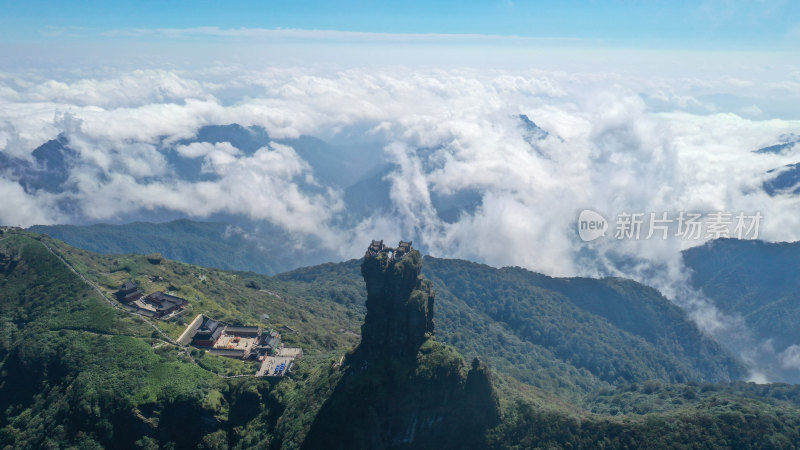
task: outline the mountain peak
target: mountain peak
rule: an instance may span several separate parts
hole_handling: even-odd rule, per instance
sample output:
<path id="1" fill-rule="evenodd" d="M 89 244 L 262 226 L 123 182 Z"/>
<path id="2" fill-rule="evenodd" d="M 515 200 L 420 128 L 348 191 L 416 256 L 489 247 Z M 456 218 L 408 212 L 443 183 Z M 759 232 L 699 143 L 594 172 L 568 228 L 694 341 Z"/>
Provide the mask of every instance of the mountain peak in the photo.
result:
<path id="1" fill-rule="evenodd" d="M 411 242 L 401 242 L 396 249 L 384 246 L 382 241 L 373 241 L 366 253 L 361 269 L 367 288 L 367 313 L 362 329 L 362 347 L 366 354 L 391 354 L 407 356 L 414 356 L 421 345 L 436 332 L 433 317 L 434 293 L 430 282 L 421 278 L 422 258 L 418 251 L 411 247 Z"/>
<path id="2" fill-rule="evenodd" d="M 397 248 L 386 247 L 381 241 L 373 241 L 366 253 L 361 269 L 367 288 L 367 312 L 362 330 L 362 340 L 352 359 L 348 359 L 331 395 L 319 410 L 303 444 L 303 448 L 485 448 L 485 431 L 500 421 L 498 396 L 492 385 L 490 371 L 477 357 L 469 367 L 456 349 L 434 341 L 433 305 L 434 295 L 431 283 L 420 276 L 422 257 L 409 243 L 401 241 Z"/>

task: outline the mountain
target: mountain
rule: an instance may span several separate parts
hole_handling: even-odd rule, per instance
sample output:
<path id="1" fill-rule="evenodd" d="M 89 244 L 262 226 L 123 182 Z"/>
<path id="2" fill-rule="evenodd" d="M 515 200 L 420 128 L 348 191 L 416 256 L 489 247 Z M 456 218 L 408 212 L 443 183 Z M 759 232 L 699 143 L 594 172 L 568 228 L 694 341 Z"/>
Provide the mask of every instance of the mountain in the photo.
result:
<path id="1" fill-rule="evenodd" d="M 518 117 L 523 133 L 523 137 L 530 145 L 534 145 L 535 142 L 543 140 L 550 136 L 548 132 L 540 127 L 525 114 L 520 114 Z"/>
<path id="2" fill-rule="evenodd" d="M 162 341 L 148 325 L 111 307 L 53 254 L 35 236 L 5 233 L 0 249 L 2 260 L 0 267 L 0 318 L 2 323 L 0 391 L 0 443 L 11 448 L 55 448 L 70 446 L 85 448 L 134 448 L 134 443 L 145 445 L 149 442 L 171 442 L 182 447 L 199 444 L 204 435 L 212 434 L 220 428 L 215 407 L 206 405 L 206 400 L 220 395 L 219 405 L 226 387 L 212 374 L 186 361 L 186 357 L 168 345 L 153 349 Z"/>
<path id="3" fill-rule="evenodd" d="M 183 145 L 187 145 L 196 142 L 221 143 L 226 141 L 246 154 L 251 155 L 261 148 L 269 144 L 271 138 L 263 127 L 253 126 L 247 128 L 237 124 L 228 124 L 226 125 L 207 125 L 199 128 L 194 138 L 180 141 L 176 144 Z"/>
<path id="4" fill-rule="evenodd" d="M 434 284 L 440 302 L 448 307 L 441 309 L 439 327 L 446 332 L 442 340 L 469 355 L 480 354 L 485 347 L 496 349 L 484 359 L 493 366 L 523 381 L 548 390 L 576 395 L 609 384 L 657 379 L 666 382 L 682 382 L 690 380 L 723 381 L 745 377 L 744 369 L 714 342 L 701 334 L 681 310 L 653 289 L 628 280 L 614 279 L 553 278 L 516 268 L 497 269 L 465 261 L 440 259 L 427 256 L 424 271 Z M 81 227 L 59 226 L 30 228 L 94 251 L 120 253 L 161 253 L 168 257 L 191 263 L 230 269 L 269 273 L 281 266 L 300 265 L 292 259 L 290 249 L 261 252 L 250 244 L 261 238 L 255 235 L 249 241 L 235 235 L 224 238 L 227 229 L 224 225 L 178 221 L 167 224 Z M 295 282 L 350 308 L 354 314 L 363 315 L 365 300 L 357 261 L 302 268 L 278 276 L 279 280 Z"/>
<path id="5" fill-rule="evenodd" d="M 330 195 L 333 200 L 342 199 L 346 207 L 331 220 L 338 226 L 352 227 L 377 212 L 391 212 L 395 206 L 391 195 L 392 175 L 401 176 L 403 168 L 384 153 L 386 140 L 367 129 L 349 132 L 343 137 L 332 136 L 325 139 L 308 135 L 274 138 L 262 127 L 232 123 L 209 125 L 198 128 L 194 136 L 178 140 L 163 136 L 155 142 L 129 142 L 124 145 L 140 145 L 149 152 L 151 163 L 163 166 L 163 171 L 148 170 L 146 174 L 132 173 L 124 163 L 101 163 L 71 147 L 69 133 L 63 133 L 33 150 L 29 158 L 17 158 L 0 151 L 0 176 L 21 185 L 29 194 L 41 190 L 56 194 L 65 194 L 57 204 L 58 214 L 71 224 L 84 224 L 91 220 L 82 210 L 84 184 L 76 182 L 91 173 L 100 185 L 105 186 L 117 177 L 133 177 L 139 186 L 155 183 L 197 183 L 219 181 L 223 172 L 216 172 L 206 149 L 186 151 L 185 147 L 197 144 L 228 144 L 229 158 L 245 158 L 262 149 L 274 150 L 278 146 L 289 146 L 297 154 L 304 169 L 290 180 L 305 195 Z M 431 204 L 442 221 L 453 223 L 463 214 L 472 214 L 482 203 L 483 194 L 478 187 L 468 187 L 456 192 L 431 192 Z M 133 206 L 115 215 L 114 222 L 147 221 L 161 222 L 190 217 L 190 213 L 169 207 L 151 208 Z M 524 115 L 516 116 L 520 134 L 533 150 L 544 156 L 542 145 L 546 140 L 555 138 Z M 447 149 L 444 144 L 412 149 L 423 161 L 422 171 L 429 173 L 441 167 L 443 156 Z M 222 220 L 243 227 L 252 222 L 246 215 L 236 213 L 225 217 L 206 217 L 206 220 Z M 118 155 L 127 154 L 129 149 L 107 149 Z M 81 169 L 79 178 L 75 168 Z"/>
<path id="6" fill-rule="evenodd" d="M 581 448 L 752 447 L 791 448 L 800 446 L 800 387 L 780 384 L 670 382 L 653 380 L 607 384 L 574 397 L 566 390 L 544 390 L 518 380 L 505 367 L 495 371 L 491 358 L 507 344 L 509 362 L 524 361 L 525 349 L 516 354 L 510 332 L 498 344 L 485 340 L 454 349 L 445 342 L 451 330 L 476 325 L 463 309 L 448 312 L 462 318 L 450 326 L 445 314 L 457 303 L 446 298 L 462 294 L 467 300 L 487 303 L 479 335 L 506 329 L 490 320 L 522 292 L 520 304 L 542 304 L 540 323 L 566 320 L 546 304 L 559 305 L 592 329 L 598 321 L 633 330 L 636 324 L 606 311 L 594 318 L 570 307 L 571 284 L 584 281 L 552 279 L 516 269 L 493 269 L 467 263 L 421 258 L 414 251 L 393 263 L 368 258 L 302 269 L 276 277 L 203 268 L 150 255 L 102 255 L 78 249 L 50 237 L 11 228 L 0 228 L 0 445 L 10 448 L 328 448 L 368 443 L 374 447 L 443 448 Z M 188 322 L 198 312 L 234 324 L 255 324 L 282 329 L 285 342 L 303 347 L 305 356 L 297 361 L 289 378 L 228 377 L 255 372 L 249 363 L 213 355 L 174 343 Z M 127 280 L 134 280 L 148 291 L 165 290 L 188 300 L 189 314 L 164 321 L 146 319 L 115 306 L 112 293 Z M 575 322 L 562 325 L 569 341 L 603 350 L 605 335 L 570 329 Z M 604 284 L 625 293 L 613 304 L 613 291 L 599 296 L 598 303 L 614 308 L 640 287 L 609 278 Z M 472 286 L 457 275 L 467 269 L 479 280 Z M 634 358 L 643 338 L 617 357 Z M 491 283 L 492 277 L 509 284 L 506 295 Z M 554 293 L 549 301 L 532 286 Z M 556 356 L 547 367 L 563 365 Z M 354 333 L 362 325 L 363 340 Z M 503 301 L 488 302 L 497 294 Z M 486 284 L 488 293 L 476 289 Z"/>
<path id="7" fill-rule="evenodd" d="M 246 128 L 237 124 L 204 126 L 200 128 L 194 138 L 180 141 L 175 145 L 186 145 L 196 142 L 221 143 L 228 142 L 248 155 L 272 142 L 289 146 L 313 169 L 314 176 L 324 185 L 343 190 L 347 214 L 350 221 L 358 221 L 375 213 L 390 211 L 393 203 L 390 196 L 391 184 L 387 176 L 400 170 L 399 166 L 385 160 L 381 143 L 360 140 L 347 144 L 333 144 L 312 136 L 303 135 L 297 138 L 272 139 L 263 128 L 254 126 Z M 448 222 L 455 222 L 461 213 L 472 214 L 482 202 L 482 195 L 477 190 L 467 189 L 450 194 L 433 193 L 431 197 L 432 204 L 441 219 Z M 539 144 L 551 135 L 524 115 L 518 115 L 520 131 L 525 141 L 540 153 Z M 416 153 L 425 161 L 424 171 L 436 169 L 435 155 L 439 147 L 417 149 Z M 178 167 L 192 162 L 180 157 L 172 162 Z M 194 171 L 200 171 L 196 161 Z"/>
<path id="8" fill-rule="evenodd" d="M 800 317 L 800 280 L 797 276 L 800 271 L 800 242 L 790 243 L 770 243 L 754 240 L 720 239 L 683 251 L 683 262 L 691 271 L 691 284 L 707 297 L 723 312 L 733 316 L 741 316 L 748 328 L 757 340 L 768 342 L 772 352 L 762 349 L 761 353 L 771 358 L 800 343 L 800 330 L 796 327 Z M 785 360 L 783 370 L 778 375 L 783 379 L 800 383 L 800 367 Z"/>
<path id="9" fill-rule="evenodd" d="M 700 332 L 683 311 L 654 289 L 626 279 L 553 278 L 518 268 L 495 269 L 470 262 L 430 258 L 428 269 L 437 289 L 448 293 L 507 327 L 520 339 L 553 354 L 555 358 L 603 381 L 616 384 L 621 382 L 651 379 L 679 382 L 691 380 L 724 381 L 743 377 L 742 367 L 724 352 L 718 344 Z"/>
<path id="10" fill-rule="evenodd" d="M 383 252 L 367 253 L 360 267 L 367 287 L 366 315 L 362 329 L 362 341 L 352 354 L 348 355 L 333 392 L 319 410 L 304 442 L 305 448 L 483 448 L 485 431 L 499 422 L 499 403 L 491 384 L 489 371 L 476 357 L 469 368 L 456 350 L 435 341 L 434 294 L 431 283 L 419 277 L 423 259 L 415 249 L 401 255 Z"/>
<path id="11" fill-rule="evenodd" d="M 797 409 L 800 389 L 782 384 L 754 390 L 751 384 L 663 384 L 652 380 L 598 391 L 584 403 L 585 407 L 607 414 L 589 414 L 502 376 L 495 380 L 476 357 L 468 370 L 459 354 L 431 340 L 436 331 L 433 318 L 434 302 L 441 311 L 450 307 L 434 300 L 435 285 L 419 278 L 419 259 L 415 251 L 400 261 L 368 252 L 360 266 L 367 285 L 367 314 L 362 329 L 363 341 L 348 357 L 343 367 L 322 376 L 317 389 L 324 387 L 331 394 L 319 410 L 303 441 L 302 448 L 593 448 L 661 448 L 687 446 L 711 447 L 719 445 L 746 447 L 765 445 L 789 448 L 800 443 L 800 435 L 795 428 L 800 421 L 782 412 Z M 297 277 L 309 282 L 320 267 L 297 271 Z M 643 421 L 635 416 L 650 413 Z M 293 413 L 296 418 L 307 410 Z M 435 260 L 425 258 L 426 265 Z"/>
<path id="12" fill-rule="evenodd" d="M 800 144 L 800 136 L 793 134 L 787 134 L 779 137 L 779 143 L 758 149 L 753 151 L 754 153 L 765 154 L 781 154 L 787 152 L 792 149 L 795 145 Z"/>
<path id="13" fill-rule="evenodd" d="M 357 220 L 371 215 L 377 212 L 383 213 L 390 212 L 393 206 L 391 198 L 391 189 L 392 183 L 389 177 L 394 173 L 400 173 L 403 168 L 393 163 L 385 163 L 374 168 L 359 179 L 344 189 L 344 198 L 349 216 Z M 453 223 L 459 220 L 461 214 L 473 214 L 482 203 L 483 196 L 479 189 L 466 188 L 455 192 L 444 194 L 433 190 L 430 197 L 431 205 L 441 220 L 448 223 Z M 529 119 L 527 115 L 521 114 L 516 117 L 521 135 L 526 142 L 540 155 L 545 155 L 539 145 L 551 135 L 547 131 L 541 128 Z M 440 147 L 416 148 L 415 152 L 422 162 L 422 171 L 430 172 L 438 168 Z M 563 138 L 557 137 L 559 141 L 563 142 Z"/>
<path id="14" fill-rule="evenodd" d="M 466 355 L 481 355 L 493 367 L 524 382 L 567 397 L 577 398 L 594 389 L 650 379 L 666 382 L 707 381 L 724 381 L 744 378 L 745 369 L 715 342 L 701 333 L 683 311 L 653 289 L 629 280 L 615 279 L 552 278 L 518 268 L 499 269 L 466 261 L 442 259 L 425 256 L 423 273 L 433 283 L 439 308 L 437 329 L 441 330 L 440 341 L 453 346 Z M 360 284 L 357 261 L 304 268 L 278 275 L 277 279 L 327 287 L 332 291 L 359 292 L 352 287 Z M 362 294 L 352 302 L 358 306 L 366 300 Z"/>
<path id="15" fill-rule="evenodd" d="M 762 187 L 770 196 L 774 196 L 782 194 L 796 194 L 800 193 L 800 163 L 796 163 L 767 171 L 768 174 L 773 174 L 773 176 L 764 182 Z M 779 137 L 779 143 L 774 145 L 764 147 L 754 151 L 754 153 L 763 154 L 788 154 L 800 144 L 800 137 L 794 134 L 787 134 Z"/>
<path id="16" fill-rule="evenodd" d="M 248 448 L 269 446 L 271 434 L 292 390 L 275 390 L 275 380 L 225 377 L 256 372 L 251 363 L 216 356 L 174 344 L 194 314 L 202 313 L 229 323 L 291 328 L 294 332 L 284 333 L 284 341 L 305 348 L 307 365 L 296 367 L 296 376 L 301 379 L 332 358 L 331 350 L 351 347 L 356 342 L 353 331 L 361 321 L 335 302 L 310 295 L 306 289 L 253 274 L 235 274 L 142 255 L 100 255 L 71 247 L 46 236 L 6 228 L 0 230 L 0 432 L 0 445 L 12 448 L 226 448 L 228 442 Z M 151 321 L 113 305 L 113 295 L 122 281 L 133 279 L 149 291 L 164 290 L 189 300 L 189 314 L 166 321 Z"/>
<path id="17" fill-rule="evenodd" d="M 180 168 L 186 166 L 184 170 L 178 170 L 178 173 L 190 179 L 197 178 L 202 160 L 184 158 L 172 149 L 176 146 L 202 142 L 215 144 L 227 142 L 247 155 L 252 155 L 259 149 L 274 143 L 290 146 L 313 170 L 314 174 L 324 185 L 342 188 L 359 179 L 383 161 L 382 150 L 379 144 L 367 141 L 346 145 L 335 145 L 313 136 L 303 135 L 296 138 L 272 138 L 263 127 L 256 126 L 244 127 L 238 124 L 229 124 L 225 125 L 209 125 L 201 127 L 193 138 L 179 141 L 164 150 L 172 153 L 171 162 Z"/>
<path id="18" fill-rule="evenodd" d="M 71 170 L 78 158 L 78 153 L 69 146 L 68 139 L 63 135 L 59 135 L 56 139 L 50 140 L 33 150 L 30 160 L 12 157 L 0 152 L 0 173 L 10 180 L 18 182 L 24 189 L 28 193 L 42 190 L 53 193 L 60 192 L 70 188 L 66 185 Z"/>
<path id="19" fill-rule="evenodd" d="M 772 169 L 766 172 L 775 175 L 763 183 L 763 189 L 771 196 L 783 194 L 800 194 L 800 163 L 786 165 L 782 168 Z"/>
<path id="20" fill-rule="evenodd" d="M 165 137 L 155 143 L 145 143 L 163 156 L 167 164 L 165 175 L 151 177 L 147 179 L 164 181 L 183 180 L 191 182 L 212 181 L 218 179 L 220 175 L 204 170 L 206 163 L 205 157 L 184 155 L 178 151 L 179 147 L 199 143 L 228 143 L 245 156 L 253 155 L 257 150 L 274 145 L 285 145 L 291 147 L 313 172 L 316 181 L 311 182 L 303 176 L 294 180 L 301 189 L 309 193 L 323 192 L 327 189 L 344 189 L 386 164 L 382 149 L 382 143 L 367 136 L 344 143 L 334 144 L 312 136 L 302 135 L 295 138 L 272 138 L 264 128 L 256 126 L 245 127 L 235 124 L 201 126 L 192 138 L 170 141 Z M 42 190 L 55 194 L 74 191 L 75 185 L 69 183 L 74 167 L 81 165 L 96 168 L 96 161 L 82 160 L 80 153 L 70 146 L 70 135 L 62 133 L 33 150 L 29 159 L 14 157 L 0 151 L 0 176 L 19 184 L 29 193 Z M 143 210 L 139 211 L 128 211 L 122 220 L 136 217 L 159 221 L 171 220 L 182 216 L 172 211 Z M 62 201 L 61 212 L 74 223 L 84 223 L 86 219 L 74 202 Z M 125 169 L 117 167 L 100 167 L 101 177 L 111 174 L 123 174 Z M 242 226 L 248 222 L 246 218 L 233 216 L 230 220 Z"/>
<path id="21" fill-rule="evenodd" d="M 266 274 L 274 274 L 306 265 L 318 263 L 336 258 L 334 254 L 321 250 L 304 250 L 295 245 L 291 235 L 279 228 L 266 224 L 250 225 L 246 228 L 217 222 L 200 222 L 181 219 L 164 223 L 136 222 L 122 225 L 102 224 L 84 226 L 64 225 L 38 226 L 29 227 L 30 231 L 47 234 L 75 246 L 100 253 L 160 253 L 169 258 L 203 266 L 231 270 L 251 271 Z"/>

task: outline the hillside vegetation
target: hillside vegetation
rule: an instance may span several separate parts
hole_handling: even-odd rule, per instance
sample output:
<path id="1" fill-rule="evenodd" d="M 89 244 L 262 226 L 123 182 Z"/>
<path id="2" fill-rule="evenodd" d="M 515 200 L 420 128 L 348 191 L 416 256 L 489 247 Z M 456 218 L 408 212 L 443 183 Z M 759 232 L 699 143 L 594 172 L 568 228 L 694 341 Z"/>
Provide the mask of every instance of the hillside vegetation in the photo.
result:
<path id="1" fill-rule="evenodd" d="M 134 253 L 139 254 L 160 253 L 171 259 L 208 267 L 230 270 L 251 271 L 270 275 L 305 265 L 315 264 L 330 258 L 330 254 L 317 250 L 305 252 L 295 246 L 290 235 L 281 229 L 263 223 L 246 228 L 217 222 L 199 222 L 182 219 L 163 223 L 135 222 L 121 225 L 107 224 L 97 224 L 85 226 L 65 225 L 32 226 L 29 231 L 46 234 L 80 248 L 101 253 L 124 254 Z"/>
<path id="2" fill-rule="evenodd" d="M 0 285 L 0 319 L 2 323 L 2 380 L 0 384 L 0 442 L 15 448 L 56 448 L 67 445 L 89 448 L 100 446 L 127 446 L 136 441 L 145 446 L 152 439 L 179 444 L 196 443 L 219 427 L 218 418 L 229 412 L 221 409 L 222 392 L 231 393 L 214 375 L 188 362 L 186 355 L 164 342 L 141 320 L 113 309 L 34 238 L 22 234 L 4 237 L 0 245 L 4 260 Z M 187 432 L 187 413 L 205 419 Z"/>
<path id="3" fill-rule="evenodd" d="M 495 269 L 471 263 L 425 258 L 423 273 L 436 293 L 435 340 L 423 340 L 411 372 L 403 372 L 390 357 L 367 371 L 362 383 L 351 378 L 367 362 L 356 349 L 364 319 L 366 294 L 358 260 L 303 269 L 276 277 L 203 268 L 150 255 L 101 255 L 78 249 L 46 236 L 6 229 L 0 241 L 0 445 L 11 448 L 314 448 L 316 432 L 330 427 L 332 414 L 341 418 L 366 397 L 363 390 L 399 376 L 403 381 L 383 394 L 408 398 L 394 407 L 376 409 L 382 423 L 407 423 L 419 410 L 456 417 L 453 430 L 469 422 L 473 433 L 457 432 L 476 446 L 494 448 L 571 447 L 575 448 L 747 447 L 800 447 L 799 391 L 795 386 L 713 382 L 735 375 L 738 365 L 700 336 L 653 291 L 626 280 L 552 279 L 517 269 Z M 230 322 L 280 328 L 287 342 L 303 346 L 306 353 L 289 379 L 226 378 L 231 375 L 255 372 L 249 365 L 172 344 L 188 319 L 199 312 Z M 147 320 L 117 308 L 104 297 L 131 278 L 148 290 L 166 290 L 190 300 L 190 312 L 169 322 Z M 432 446 L 469 448 L 432 431 L 421 434 Z M 496 403 L 496 413 L 470 418 L 468 405 L 484 405 Z M 359 420 L 370 420 L 365 410 L 357 409 Z M 492 395 L 486 395 L 484 379 L 490 379 Z M 592 352 L 604 355 L 593 367 Z M 437 393 L 451 400 L 436 404 Z M 474 390 L 464 387 L 477 383 L 485 388 Z M 98 292 L 71 268 L 93 283 Z M 467 363 L 477 356 L 484 362 Z"/>
<path id="4" fill-rule="evenodd" d="M 782 350 L 790 345 L 800 344 L 800 329 L 796 326 L 800 319 L 800 276 L 800 243 L 767 243 L 760 241 L 747 241 L 731 239 L 722 239 L 683 251 L 683 261 L 691 271 L 691 282 L 707 296 L 721 310 L 732 315 L 741 315 L 751 330 L 760 338 L 773 339 L 776 347 Z"/>
<path id="5" fill-rule="evenodd" d="M 162 260 L 155 265 L 145 256 L 113 257 L 88 253 L 39 235 L 6 231 L 0 241 L 0 327 L 0 444 L 18 448 L 100 447 L 115 448 L 154 448 L 160 446 L 223 448 L 234 441 L 246 447 L 269 445 L 271 428 L 283 410 L 284 395 L 288 396 L 297 384 L 291 380 L 278 382 L 252 378 L 224 378 L 228 375 L 255 372 L 255 368 L 244 363 L 183 348 L 170 343 L 182 331 L 186 316 L 172 322 L 151 322 L 113 306 L 55 255 L 63 256 L 71 266 L 95 282 L 106 294 L 116 289 L 119 279 L 136 279 L 148 290 L 163 289 L 188 297 L 193 313 L 200 312 L 235 323 L 258 323 L 260 315 L 269 312 L 275 327 L 290 322 L 297 333 L 287 333 L 284 340 L 302 345 L 309 355 L 307 359 L 312 370 L 320 359 L 334 358 L 329 349 L 353 346 L 355 338 L 336 329 L 351 320 L 357 329 L 358 320 L 350 319 L 347 311 L 334 303 L 299 300 L 285 285 L 270 293 L 253 287 L 259 281 L 272 288 L 265 278 L 249 279 L 243 276 Z M 301 363 L 297 370 L 298 380 L 307 375 Z M 166 334 L 155 330 L 153 323 Z"/>
<path id="6" fill-rule="evenodd" d="M 719 310 L 735 320 L 740 319 L 747 331 L 724 341 L 731 352 L 750 355 L 759 371 L 769 379 L 800 383 L 800 363 L 796 356 L 800 347 L 800 329 L 797 325 L 800 320 L 800 279 L 797 275 L 800 271 L 800 243 L 770 243 L 759 241 L 720 239 L 683 251 L 683 261 L 688 270 L 691 284 Z"/>
<path id="7" fill-rule="evenodd" d="M 668 382 L 706 381 L 711 382 L 739 379 L 745 375 L 744 368 L 715 342 L 702 334 L 681 310 L 653 289 L 629 280 L 615 279 L 556 279 L 517 268 L 497 269 L 471 262 L 425 257 L 424 275 L 430 279 L 437 293 L 437 327 L 441 332 L 441 341 L 453 345 L 467 356 L 481 356 L 494 367 L 522 381 L 563 396 L 576 398 L 592 390 L 617 384 L 649 380 Z M 354 306 L 364 305 L 365 293 L 354 288 L 362 283 L 358 274 L 358 260 L 299 269 L 276 277 L 281 280 L 300 282 L 312 289 L 332 293 L 339 302 L 347 302 L 350 298 L 344 293 L 358 293 L 352 300 Z"/>

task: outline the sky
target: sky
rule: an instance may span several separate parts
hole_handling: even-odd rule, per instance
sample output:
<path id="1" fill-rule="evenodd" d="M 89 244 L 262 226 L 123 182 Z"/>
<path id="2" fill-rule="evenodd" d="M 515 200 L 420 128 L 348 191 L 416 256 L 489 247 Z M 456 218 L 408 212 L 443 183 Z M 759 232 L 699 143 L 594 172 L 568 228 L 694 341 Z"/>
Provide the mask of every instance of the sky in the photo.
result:
<path id="1" fill-rule="evenodd" d="M 52 42 L 67 39 L 91 41 L 119 39 L 121 34 L 138 30 L 193 29 L 212 26 L 223 30 L 266 29 L 327 30 L 395 34 L 445 34 L 507 36 L 547 40 L 582 40 L 586 45 L 630 48 L 699 49 L 733 50 L 752 49 L 764 51 L 792 50 L 800 37 L 800 4 L 787 0 L 758 0 L 648 1 L 634 0 L 545 2 L 541 1 L 413 1 L 395 2 L 356 1 L 333 2 L 327 1 L 190 1 L 53 1 L 31 0 L 23 2 L 5 0 L 0 3 L 3 13 L 0 17 L 1 40 L 6 43 Z"/>
<path id="2" fill-rule="evenodd" d="M 709 239 L 581 242 L 575 230 L 579 211 L 590 208 L 611 220 L 620 212 L 759 212 L 764 216 L 759 237 L 769 241 L 800 241 L 800 195 L 767 195 L 762 184 L 800 159 L 800 143 L 778 154 L 757 154 L 752 150 L 800 138 L 800 2 L 771 0 L 491 2 L 165 1 L 0 1 L 0 157 L 31 162 L 33 149 L 61 134 L 76 152 L 63 192 L 26 189 L 12 172 L 0 169 L 0 223 L 16 225 L 113 222 L 131 211 L 161 211 L 202 221 L 225 214 L 273 224 L 290 232 L 298 246 L 311 239 L 348 259 L 360 255 L 369 239 L 413 240 L 436 256 L 464 258 L 497 266 L 516 265 L 554 276 L 618 274 L 654 285 L 687 310 L 709 333 L 735 329 L 738 320 L 722 315 L 686 286 L 679 251 Z M 395 166 L 383 179 L 389 183 L 389 208 L 348 223 L 345 187 L 324 184 L 311 165 L 291 146 L 274 142 L 249 155 L 229 143 L 182 145 L 204 126 L 234 123 L 264 128 L 273 139 L 314 136 L 367 152 Z M 480 196 L 480 206 L 448 222 L 439 217 L 432 199 L 466 193 Z M 181 179 L 168 161 L 169 148 L 199 166 L 205 179 Z M 533 146 L 520 130 L 519 114 L 525 114 L 550 135 Z M 642 262 L 619 268 L 620 257 Z"/>

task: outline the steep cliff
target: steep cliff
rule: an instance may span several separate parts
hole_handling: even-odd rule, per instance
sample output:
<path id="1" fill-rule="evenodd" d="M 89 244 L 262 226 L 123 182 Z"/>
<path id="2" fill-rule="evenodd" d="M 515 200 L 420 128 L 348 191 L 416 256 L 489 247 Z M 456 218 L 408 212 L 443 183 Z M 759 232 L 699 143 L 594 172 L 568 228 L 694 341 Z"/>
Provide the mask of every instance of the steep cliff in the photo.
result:
<path id="1" fill-rule="evenodd" d="M 384 251 L 373 257 L 368 253 L 361 266 L 361 271 L 367 286 L 367 313 L 362 329 L 363 340 L 360 348 L 365 357 L 372 356 L 413 357 L 421 345 L 434 334 L 433 308 L 434 300 L 434 293 L 430 282 L 419 276 L 422 265 L 420 253 L 415 250 L 397 259 Z"/>
<path id="2" fill-rule="evenodd" d="M 347 359 L 337 386 L 317 415 L 304 443 L 305 448 L 478 448 L 483 447 L 485 430 L 499 422 L 498 402 L 486 366 L 476 357 L 469 366 L 455 349 L 435 341 L 433 315 L 434 293 L 429 282 L 420 277 L 422 259 L 418 252 L 409 248 L 409 252 L 380 251 L 367 253 L 361 267 L 368 291 L 367 313 L 362 330 L 362 343 Z"/>

